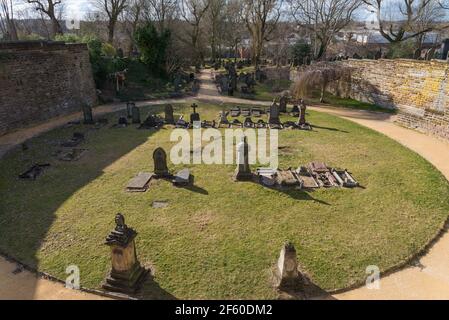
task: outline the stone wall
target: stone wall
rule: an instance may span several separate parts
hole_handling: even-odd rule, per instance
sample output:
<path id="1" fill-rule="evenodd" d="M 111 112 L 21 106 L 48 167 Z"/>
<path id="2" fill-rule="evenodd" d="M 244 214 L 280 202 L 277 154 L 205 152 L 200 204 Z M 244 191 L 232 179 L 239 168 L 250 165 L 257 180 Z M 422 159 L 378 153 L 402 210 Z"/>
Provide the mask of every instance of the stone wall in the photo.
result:
<path id="1" fill-rule="evenodd" d="M 10 42 L 0 43 L 0 136 L 16 129 L 39 123 L 55 117 L 80 111 L 83 105 L 95 105 L 97 102 L 95 85 L 93 77 L 86 44 L 67 44 L 55 42 L 26 41 L 28 42 Z"/>
<path id="2" fill-rule="evenodd" d="M 398 123 L 402 125 L 444 138 L 449 140 L 449 82 L 448 78 L 449 64 L 443 61 L 423 61 L 403 59 L 389 60 L 384 59 L 378 60 L 351 60 L 330 63 L 351 68 L 351 76 L 349 81 L 341 81 L 330 87 L 330 91 L 344 97 L 350 97 L 357 100 L 376 104 L 384 107 L 398 109 Z M 291 79 L 299 78 L 301 71 L 292 70 Z"/>

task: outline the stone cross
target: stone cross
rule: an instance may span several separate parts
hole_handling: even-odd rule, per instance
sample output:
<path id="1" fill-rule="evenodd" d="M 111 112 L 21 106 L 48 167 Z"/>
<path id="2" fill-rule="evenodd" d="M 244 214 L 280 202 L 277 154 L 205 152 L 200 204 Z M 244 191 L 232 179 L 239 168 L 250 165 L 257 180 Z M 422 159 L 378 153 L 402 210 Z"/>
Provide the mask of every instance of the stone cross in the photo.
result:
<path id="1" fill-rule="evenodd" d="M 165 108 L 164 113 L 165 111 L 165 123 L 168 124 L 173 124 L 175 123 L 174 118 L 174 111 L 172 105 L 168 104 L 170 105 L 166 105 Z"/>
<path id="2" fill-rule="evenodd" d="M 298 269 L 298 265 L 296 249 L 292 243 L 287 242 L 282 249 L 280 255 L 277 265 L 276 276 L 276 287 L 280 289 L 288 289 L 297 287 L 300 282 L 301 278 Z"/>
<path id="3" fill-rule="evenodd" d="M 241 143 L 238 144 L 237 149 L 237 168 L 234 176 L 234 180 L 237 181 L 248 181 L 252 180 L 253 176 L 249 164 L 249 147 L 246 136 L 243 136 Z"/>
<path id="4" fill-rule="evenodd" d="M 195 122 L 200 122 L 201 120 L 200 121 L 200 116 L 196 111 L 196 109 L 199 107 L 195 104 L 194 103 L 191 107 L 193 110 L 193 112 L 190 117 L 190 123 L 193 124 Z"/>
<path id="5" fill-rule="evenodd" d="M 92 107 L 88 105 L 84 105 L 83 108 L 83 115 L 84 119 L 83 123 L 86 124 L 94 124 L 94 121 L 92 111 Z"/>
<path id="6" fill-rule="evenodd" d="M 136 293 L 140 288 L 149 272 L 149 271 L 142 267 L 137 257 L 135 245 L 135 237 L 137 236 L 137 232 L 125 224 L 125 219 L 123 215 L 119 213 L 116 216 L 115 220 L 116 226 L 106 239 L 105 244 L 111 248 L 112 267 L 102 286 L 105 290 L 115 292 L 130 294 Z"/>
<path id="7" fill-rule="evenodd" d="M 164 149 L 160 148 L 158 148 L 154 151 L 153 155 L 154 165 L 154 174 L 158 177 L 166 177 L 170 176 L 167 164 L 167 155 Z"/>

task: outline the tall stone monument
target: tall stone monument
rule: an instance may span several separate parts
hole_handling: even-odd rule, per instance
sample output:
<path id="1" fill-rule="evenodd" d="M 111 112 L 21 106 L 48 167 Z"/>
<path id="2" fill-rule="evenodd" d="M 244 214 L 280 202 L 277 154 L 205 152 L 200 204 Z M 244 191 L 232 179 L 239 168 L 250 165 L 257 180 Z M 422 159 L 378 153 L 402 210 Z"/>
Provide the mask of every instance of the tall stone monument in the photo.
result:
<path id="1" fill-rule="evenodd" d="M 153 155 L 154 165 L 154 173 L 156 177 L 156 178 L 160 178 L 169 177 L 170 175 L 167 164 L 167 155 L 164 149 L 160 148 L 158 148 L 154 151 Z"/>
<path id="2" fill-rule="evenodd" d="M 286 113 L 287 111 L 288 97 L 285 93 L 280 97 L 279 104 L 279 109 L 280 113 Z"/>
<path id="3" fill-rule="evenodd" d="M 137 235 L 137 232 L 125 224 L 125 219 L 123 215 L 119 213 L 116 216 L 115 220 L 116 226 L 106 239 L 105 244 L 111 248 L 112 267 L 110 272 L 103 284 L 103 288 L 109 291 L 130 294 L 136 293 L 140 288 L 149 272 L 149 271 L 142 267 L 138 260 L 134 241 Z"/>
<path id="4" fill-rule="evenodd" d="M 190 124 L 194 125 L 192 124 L 195 122 L 201 122 L 199 112 L 198 114 L 196 110 L 198 107 L 199 106 L 194 103 L 191 107 L 193 109 L 193 113 L 190 116 Z"/>
<path id="5" fill-rule="evenodd" d="M 253 179 L 253 175 L 249 163 L 249 147 L 246 136 L 243 136 L 241 143 L 238 144 L 237 149 L 237 168 L 234 177 L 234 181 L 249 181 Z"/>
<path id="6" fill-rule="evenodd" d="M 307 125 L 306 118 L 306 114 L 307 106 L 304 100 L 302 98 L 300 101 L 300 113 L 298 123 L 299 126 L 302 126 Z"/>

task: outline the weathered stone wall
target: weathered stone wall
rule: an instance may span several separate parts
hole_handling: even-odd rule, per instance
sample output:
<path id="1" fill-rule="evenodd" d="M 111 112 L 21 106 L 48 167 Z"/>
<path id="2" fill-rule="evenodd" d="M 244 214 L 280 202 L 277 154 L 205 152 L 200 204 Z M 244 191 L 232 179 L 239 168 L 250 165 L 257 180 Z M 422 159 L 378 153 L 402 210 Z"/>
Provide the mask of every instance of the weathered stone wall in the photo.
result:
<path id="1" fill-rule="evenodd" d="M 330 91 L 341 96 L 350 97 L 360 101 L 369 102 L 385 107 L 398 109 L 398 123 L 405 126 L 436 135 L 449 140 L 449 82 L 448 78 L 449 64 L 442 61 L 421 61 L 404 59 L 388 60 L 349 60 L 332 63 L 349 67 L 351 71 L 350 81 L 341 81 L 330 87 Z M 293 70 L 290 76 L 292 80 L 297 79 L 302 70 Z"/>
<path id="2" fill-rule="evenodd" d="M 20 42 L 0 43 L 0 136 L 16 129 L 42 122 L 51 118 L 72 113 L 81 110 L 82 106 L 87 104 L 92 106 L 97 103 L 96 93 L 87 46 L 83 44 L 67 44 L 56 42 Z"/>

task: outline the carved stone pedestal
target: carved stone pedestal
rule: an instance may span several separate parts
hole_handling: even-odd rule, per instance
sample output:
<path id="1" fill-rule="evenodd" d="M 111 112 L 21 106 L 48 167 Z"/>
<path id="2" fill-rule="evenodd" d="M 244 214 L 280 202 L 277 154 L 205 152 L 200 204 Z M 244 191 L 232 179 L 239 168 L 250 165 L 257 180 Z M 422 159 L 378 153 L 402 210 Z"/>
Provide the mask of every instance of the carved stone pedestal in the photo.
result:
<path id="1" fill-rule="evenodd" d="M 134 294 L 139 290 L 150 270 L 147 270 L 141 266 L 137 258 L 135 244 L 134 240 L 137 235 L 136 231 L 126 226 L 123 215 L 119 214 L 116 217 L 116 227 L 106 239 L 106 244 L 111 247 L 112 268 L 109 274 L 106 278 L 103 284 L 103 288 L 108 291 L 129 294 Z"/>

